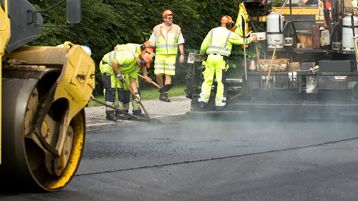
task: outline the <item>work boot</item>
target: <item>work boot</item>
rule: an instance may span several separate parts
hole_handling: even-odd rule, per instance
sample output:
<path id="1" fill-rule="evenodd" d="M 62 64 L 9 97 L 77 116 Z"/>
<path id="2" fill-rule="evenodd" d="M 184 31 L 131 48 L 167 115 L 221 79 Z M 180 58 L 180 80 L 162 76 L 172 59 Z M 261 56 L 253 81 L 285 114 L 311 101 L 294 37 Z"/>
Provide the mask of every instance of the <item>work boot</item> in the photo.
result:
<path id="1" fill-rule="evenodd" d="M 224 110 L 224 106 L 216 106 L 215 109 L 217 111 L 223 111 Z"/>
<path id="2" fill-rule="evenodd" d="M 117 119 L 115 115 L 115 111 L 106 111 L 106 119 L 112 121 L 116 121 Z"/>
<path id="3" fill-rule="evenodd" d="M 127 119 L 128 117 L 128 110 L 126 109 L 122 110 L 124 109 L 120 110 L 120 109 L 116 111 L 116 115 L 115 115 L 117 119 Z"/>
<path id="4" fill-rule="evenodd" d="M 201 111 L 205 111 L 207 108 L 207 103 L 203 102 L 199 102 L 199 110 Z"/>
<path id="5" fill-rule="evenodd" d="M 142 112 L 141 109 L 137 109 L 139 110 L 133 110 L 133 115 L 138 117 L 145 118 L 145 116 Z"/>
<path id="6" fill-rule="evenodd" d="M 168 92 L 162 92 L 159 97 L 160 100 L 166 102 L 170 102 L 170 99 L 168 97 Z"/>

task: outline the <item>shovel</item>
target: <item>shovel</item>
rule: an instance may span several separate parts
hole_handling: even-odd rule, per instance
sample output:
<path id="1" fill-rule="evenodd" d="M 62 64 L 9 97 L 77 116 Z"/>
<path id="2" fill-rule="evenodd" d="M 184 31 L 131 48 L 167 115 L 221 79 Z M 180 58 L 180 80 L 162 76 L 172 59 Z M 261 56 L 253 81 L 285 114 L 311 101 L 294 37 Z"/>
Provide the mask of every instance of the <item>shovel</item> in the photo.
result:
<path id="1" fill-rule="evenodd" d="M 150 121 L 155 120 L 153 119 L 140 117 L 138 116 L 129 114 L 121 111 L 117 108 L 111 105 L 105 103 L 96 99 L 95 98 L 93 95 L 91 95 L 90 100 L 91 100 L 105 106 L 113 109 L 117 111 L 118 112 L 125 114 L 130 117 L 132 117 L 141 121 L 145 121 L 152 122 Z M 158 123 L 160 121 L 156 119 L 155 119 Z"/>
<path id="2" fill-rule="evenodd" d="M 141 101 L 140 100 L 138 101 L 140 105 L 144 112 L 145 116 L 146 119 L 150 120 L 149 114 L 148 112 Z M 127 82 L 123 82 L 130 91 L 133 97 L 137 96 L 136 95 L 130 86 L 128 86 Z"/>
<path id="3" fill-rule="evenodd" d="M 149 82 L 157 88 L 160 89 L 161 87 L 155 82 L 153 81 Z M 144 79 L 145 79 L 144 76 L 143 76 L 139 74 L 138 75 L 138 76 Z"/>

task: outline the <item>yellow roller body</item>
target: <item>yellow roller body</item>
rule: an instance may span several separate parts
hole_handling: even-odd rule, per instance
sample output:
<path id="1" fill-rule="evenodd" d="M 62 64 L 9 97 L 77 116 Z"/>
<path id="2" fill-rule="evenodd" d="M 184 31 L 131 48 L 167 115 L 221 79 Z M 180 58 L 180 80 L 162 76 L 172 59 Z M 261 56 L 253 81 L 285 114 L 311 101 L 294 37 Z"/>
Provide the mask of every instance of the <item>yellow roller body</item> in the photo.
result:
<path id="1" fill-rule="evenodd" d="M 84 146 L 85 134 L 85 120 L 84 107 L 88 102 L 95 85 L 95 66 L 94 62 L 79 45 L 75 45 L 69 42 L 57 47 L 24 47 L 7 55 L 4 64 L 4 90 L 1 96 L 7 97 L 4 101 L 3 135 L 4 139 L 3 156 L 3 163 L 0 167 L 0 184 L 16 183 L 16 188 L 37 189 L 48 191 L 54 191 L 65 187 L 73 177 L 79 165 Z"/>

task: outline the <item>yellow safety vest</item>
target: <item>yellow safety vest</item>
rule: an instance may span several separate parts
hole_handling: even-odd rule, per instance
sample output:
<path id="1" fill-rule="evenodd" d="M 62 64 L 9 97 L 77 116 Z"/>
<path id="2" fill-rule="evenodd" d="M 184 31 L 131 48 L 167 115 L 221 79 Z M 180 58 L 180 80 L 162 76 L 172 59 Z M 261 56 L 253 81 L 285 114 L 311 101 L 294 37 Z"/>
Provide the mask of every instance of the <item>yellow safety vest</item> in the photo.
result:
<path id="1" fill-rule="evenodd" d="M 224 56 L 230 56 L 232 47 L 232 45 L 233 44 L 229 43 L 229 39 L 232 33 L 232 32 L 223 27 L 219 27 L 215 28 L 210 31 L 211 36 L 210 43 L 206 52 L 208 54 L 216 54 Z"/>
<path id="2" fill-rule="evenodd" d="M 168 31 L 166 31 L 163 24 L 159 24 L 161 25 L 158 25 L 153 29 L 155 37 L 156 54 L 175 54 L 176 56 L 178 49 L 178 41 L 181 30 L 179 26 L 175 24 L 172 24 L 172 25 Z"/>
<path id="3" fill-rule="evenodd" d="M 133 52 L 137 56 L 141 53 L 140 48 L 141 45 L 139 44 L 132 43 L 129 43 L 125 44 L 119 44 L 115 46 L 114 50 L 127 50 Z"/>
<path id="4" fill-rule="evenodd" d="M 122 73 L 124 74 L 129 73 L 135 70 L 137 70 L 137 65 L 136 60 L 137 56 L 132 52 L 127 50 L 115 50 L 108 53 L 103 57 L 102 61 L 109 64 L 111 66 L 113 66 L 113 60 L 115 60 L 120 67 Z"/>

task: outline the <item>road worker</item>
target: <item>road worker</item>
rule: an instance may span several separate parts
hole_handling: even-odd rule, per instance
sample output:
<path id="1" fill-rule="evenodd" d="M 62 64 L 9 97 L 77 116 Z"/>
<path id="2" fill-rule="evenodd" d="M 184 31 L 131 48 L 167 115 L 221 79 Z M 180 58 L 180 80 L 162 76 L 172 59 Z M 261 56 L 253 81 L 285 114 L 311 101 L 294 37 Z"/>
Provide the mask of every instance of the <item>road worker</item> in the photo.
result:
<path id="1" fill-rule="evenodd" d="M 153 32 L 150 37 L 149 41 L 155 44 L 156 52 L 155 60 L 154 65 L 154 74 L 156 75 L 156 79 L 160 87 L 161 87 L 159 91 L 160 93 L 159 99 L 166 102 L 170 102 L 168 95 L 169 90 L 172 88 L 172 78 L 175 74 L 175 70 L 176 58 L 178 51 L 178 46 L 180 53 L 179 62 L 184 64 L 184 39 L 179 26 L 173 23 L 173 19 L 174 15 L 172 11 L 166 9 L 162 14 L 163 22 L 153 28 Z"/>
<path id="2" fill-rule="evenodd" d="M 127 85 L 123 85 L 120 81 L 118 88 L 117 93 L 118 91 L 118 100 L 116 104 L 117 105 L 119 109 L 123 111 L 123 113 L 116 113 L 116 117 L 119 118 L 126 118 L 126 114 L 128 113 L 130 106 L 130 102 L 132 103 L 132 107 L 134 108 L 138 108 L 139 107 L 138 102 L 133 99 L 133 96 L 131 99 L 131 94 L 129 89 L 128 89 Z M 134 53 L 135 53 L 137 57 L 141 52 L 144 46 L 148 48 L 150 48 L 154 50 L 154 46 L 149 42 L 148 41 L 143 44 L 128 43 L 126 44 L 119 44 L 115 46 L 114 50 L 128 50 Z M 148 75 L 147 77 L 147 68 L 141 68 L 144 76 L 143 78 L 144 78 L 146 82 L 150 83 L 152 80 Z M 139 84 L 137 81 L 137 86 L 139 90 Z"/>
<path id="3" fill-rule="evenodd" d="M 105 100 L 106 104 L 114 106 L 123 111 L 124 108 L 122 106 L 116 105 L 116 93 L 120 101 L 119 104 L 123 104 L 124 100 L 129 100 L 129 94 L 126 94 L 128 97 L 124 97 L 124 86 L 135 94 L 135 97 L 133 97 L 132 111 L 134 116 L 143 116 L 141 111 L 139 102 L 140 98 L 138 83 L 138 73 L 141 67 L 143 70 L 143 75 L 146 79 L 150 79 L 146 73 L 146 68 L 149 68 L 151 63 L 154 56 L 154 50 L 153 45 L 149 42 L 145 42 L 144 44 L 140 45 L 137 53 L 136 53 L 130 49 L 126 50 L 125 49 L 121 50 L 120 49 L 114 50 L 104 55 L 100 63 L 99 67 L 103 77 L 104 86 L 105 90 Z M 116 111 L 110 107 L 106 107 L 106 119 L 114 121 L 118 119 L 116 113 L 120 113 L 122 111 Z"/>
<path id="4" fill-rule="evenodd" d="M 204 79 L 201 90 L 200 96 L 198 100 L 201 108 L 205 109 L 209 100 L 212 86 L 215 76 L 217 84 L 215 102 L 216 110 L 222 110 L 226 104 L 226 101 L 224 97 L 224 87 L 223 82 L 225 82 L 225 73 L 228 69 L 228 65 L 225 60 L 226 58 L 230 56 L 232 47 L 233 44 L 237 45 L 241 45 L 245 43 L 244 39 L 230 30 L 234 26 L 234 22 L 230 16 L 223 16 L 220 22 L 220 26 L 212 29 L 209 31 L 201 45 L 201 49 L 200 50 L 201 54 L 208 54 L 206 61 L 203 62 L 205 69 L 203 73 Z M 246 39 L 246 44 L 256 39 L 250 37 Z"/>

